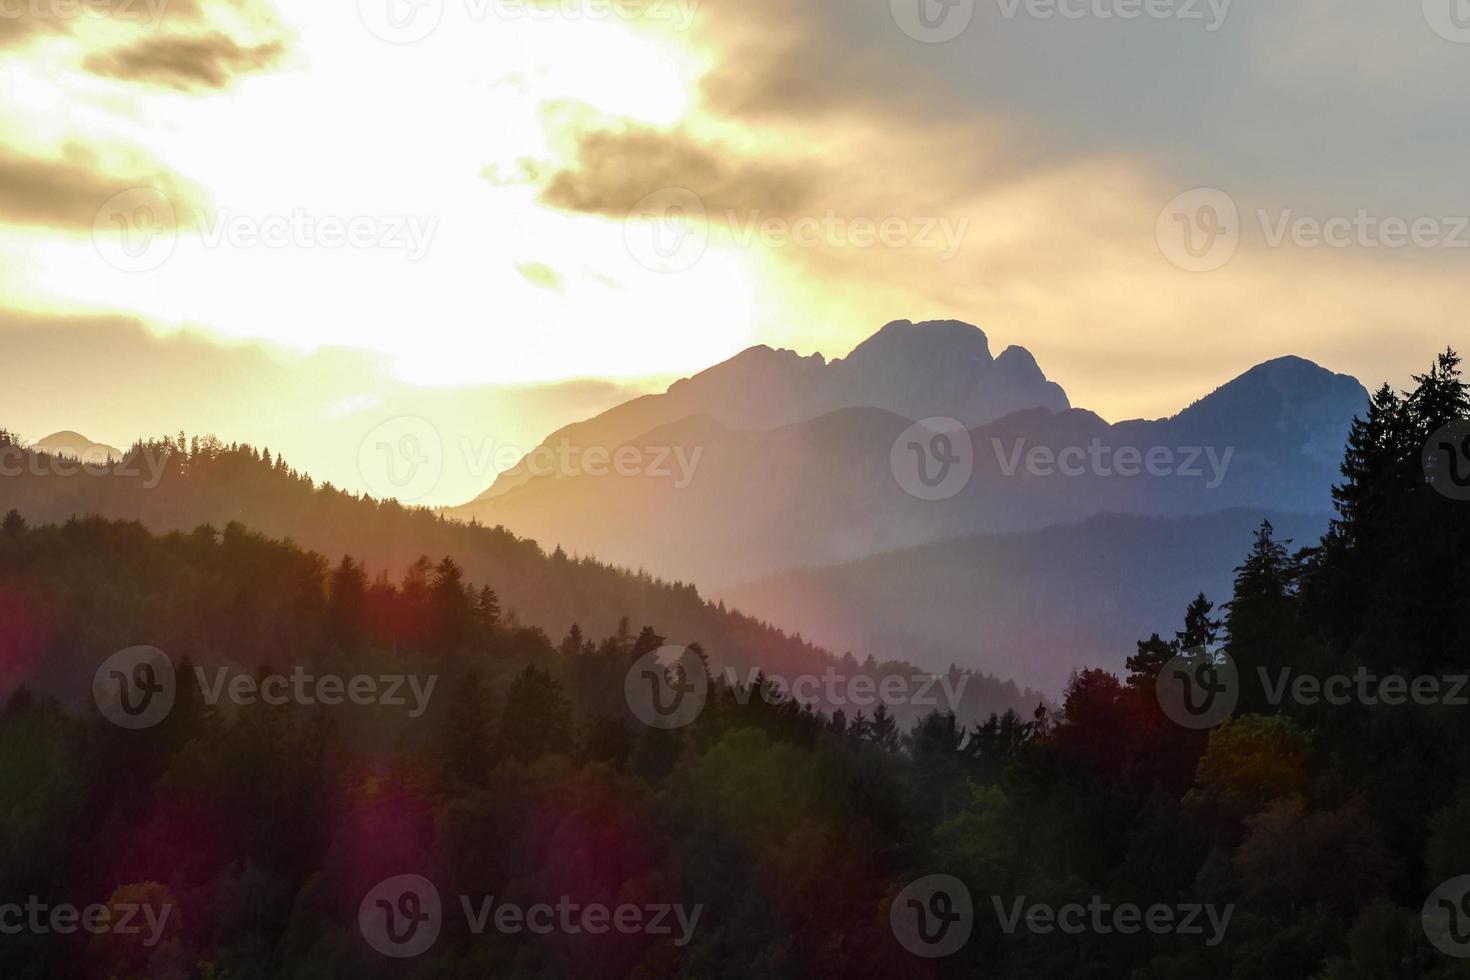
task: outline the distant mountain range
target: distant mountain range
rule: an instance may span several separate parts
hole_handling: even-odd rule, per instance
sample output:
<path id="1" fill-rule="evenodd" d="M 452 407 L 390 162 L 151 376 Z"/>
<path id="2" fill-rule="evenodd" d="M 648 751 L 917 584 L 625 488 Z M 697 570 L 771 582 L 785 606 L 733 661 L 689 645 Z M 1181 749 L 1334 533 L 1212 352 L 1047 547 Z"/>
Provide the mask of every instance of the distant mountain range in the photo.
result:
<path id="1" fill-rule="evenodd" d="M 272 461 L 210 443 L 205 462 L 162 468 L 157 445 L 129 479 L 59 479 L 48 471 L 0 480 L 0 510 L 15 505 L 31 520 L 56 520 L 83 513 L 140 519 L 158 531 L 236 520 L 335 557 L 349 552 L 396 573 L 420 554 L 456 556 L 473 579 L 493 584 L 524 621 L 555 633 L 578 621 L 593 636 L 611 630 L 622 613 L 661 626 L 673 640 L 702 639 L 722 667 L 820 670 L 830 651 L 942 670 L 953 664 L 980 671 L 967 714 L 1036 703 L 1037 694 L 996 680 L 1004 677 L 1054 696 L 1075 666 L 1119 668 L 1139 638 L 1176 629 L 1185 604 L 1201 590 L 1222 602 L 1255 526 L 1269 516 L 1283 536 L 1309 544 L 1325 529 L 1348 428 L 1368 402 L 1359 381 L 1291 356 L 1261 364 L 1169 418 L 1111 423 L 1080 408 L 1017 346 L 993 358 L 983 331 L 963 323 L 897 321 L 834 362 L 758 346 L 669 388 L 558 431 L 477 500 L 443 513 L 479 527 L 319 488 Z M 76 456 L 96 445 L 77 433 L 58 433 L 33 449 Z M 784 633 L 733 611 L 737 606 L 779 625 Z M 731 605 L 708 605 L 692 584 Z M 650 573 L 625 575 L 608 564 Z"/>
<path id="2" fill-rule="evenodd" d="M 633 401 L 557 433 L 479 498 L 446 514 L 498 526 L 583 554 L 716 588 L 798 567 L 845 562 L 957 536 L 1034 530 L 1106 513 L 1183 516 L 1246 508 L 1325 514 L 1351 419 L 1365 409 L 1368 393 L 1358 381 L 1293 356 L 1261 364 L 1169 419 L 1112 423 L 1077 408 L 1025 350 L 1013 346 L 993 359 L 983 331 L 961 322 L 889 324 L 840 361 L 757 347 L 657 394 Z M 928 499 L 911 469 L 945 446 L 959 446 L 973 472 L 943 499 Z M 935 432 L 912 433 L 915 421 L 945 417 L 963 426 L 934 444 Z M 625 468 L 585 465 L 589 450 L 628 462 Z"/>
<path id="3" fill-rule="evenodd" d="M 888 324 L 845 357 L 828 362 L 820 353 L 805 358 L 792 351 L 757 346 L 692 377 L 678 381 L 663 394 L 640 397 L 551 434 L 542 446 L 616 447 L 634 442 L 664 427 L 700 416 L 713 422 L 712 430 L 765 431 L 804 422 L 844 409 L 878 409 L 913 420 L 939 415 L 956 417 L 970 426 L 982 425 L 1028 407 L 1062 412 L 1071 406 L 1061 387 L 1045 378 L 1031 354 L 1020 347 L 1008 347 L 998 358 L 992 356 L 985 333 L 970 325 L 948 320 L 917 325 L 899 320 Z M 534 478 L 525 465 L 503 472 L 480 500 L 497 497 Z"/>
<path id="4" fill-rule="evenodd" d="M 122 459 L 122 451 L 115 447 L 93 441 L 77 432 L 67 430 L 51 434 L 37 441 L 32 448 L 54 455 L 75 459 L 87 464 L 101 464 Z"/>
<path id="5" fill-rule="evenodd" d="M 1022 533 L 957 538 L 829 567 L 790 571 L 722 591 L 720 598 L 746 611 L 861 657 L 897 656 L 933 670 L 955 663 L 994 673 L 1047 692 L 1060 692 L 1070 671 L 1098 667 L 1122 673 L 1137 641 L 1156 631 L 1169 638 L 1182 627 L 1184 608 L 1201 591 L 1218 604 L 1230 599 L 1233 569 L 1245 556 L 1261 520 L 1271 519 L 1279 541 L 1294 540 L 1297 547 L 1315 544 L 1326 529 L 1327 517 L 1236 510 L 1188 518 L 1106 514 L 1073 524 Z"/>

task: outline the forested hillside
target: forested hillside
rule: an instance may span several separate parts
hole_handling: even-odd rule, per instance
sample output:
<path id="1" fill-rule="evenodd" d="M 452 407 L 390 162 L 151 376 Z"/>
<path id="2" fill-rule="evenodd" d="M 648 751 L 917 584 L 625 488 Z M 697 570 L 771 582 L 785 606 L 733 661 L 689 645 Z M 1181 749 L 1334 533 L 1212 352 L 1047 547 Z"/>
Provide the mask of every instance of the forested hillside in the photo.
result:
<path id="1" fill-rule="evenodd" d="M 503 529 L 445 520 L 424 509 L 355 496 L 312 480 L 266 450 L 180 436 L 137 443 L 118 464 L 87 464 L 22 447 L 0 429 L 0 513 L 13 509 L 33 525 L 91 515 L 139 522 L 155 532 L 192 532 L 206 524 L 221 532 L 234 522 L 257 533 L 287 540 L 335 562 L 350 555 L 375 583 L 383 575 L 396 582 L 425 556 L 452 558 L 468 580 L 493 588 L 508 618 L 560 638 L 574 623 L 589 635 L 610 635 L 626 617 L 636 625 L 655 623 L 673 644 L 701 643 L 717 670 L 733 669 L 743 676 L 758 668 L 790 677 L 818 674 L 836 666 L 849 673 L 913 675 L 904 650 L 890 650 L 855 661 L 702 597 L 693 584 L 667 581 L 542 548 Z M 985 674 L 966 672 L 963 711 L 971 720 L 1012 708 L 1029 713 L 1043 696 Z"/>
<path id="2" fill-rule="evenodd" d="M 513 977 L 990 976 L 1382 980 L 1465 977 L 1461 877 L 1470 873 L 1470 718 L 1459 704 L 1470 645 L 1470 514 L 1447 433 L 1470 432 L 1470 398 L 1449 355 L 1405 398 L 1383 388 L 1347 448 L 1337 521 L 1319 546 L 1289 553 L 1265 524 L 1244 553 L 1227 603 L 1193 602 L 1176 637 L 1141 639 L 1126 678 L 1092 670 L 1075 676 L 1059 711 L 965 726 L 938 712 L 903 734 L 889 717 L 826 716 L 714 682 L 708 703 L 688 726 L 667 732 L 638 723 L 619 689 L 630 666 L 663 642 L 656 629 L 549 638 L 506 621 L 487 585 L 471 587 L 454 561 L 417 565 L 394 584 L 235 527 L 156 538 L 135 525 L 94 520 L 37 528 L 12 512 L 0 531 L 0 625 L 7 676 L 89 684 L 99 648 L 151 641 L 178 667 L 178 698 L 160 723 L 134 731 L 19 687 L 0 712 L 0 885 L 6 893 L 171 909 L 150 946 L 123 936 L 21 935 L 0 942 L 5 977 Z M 289 666 L 437 680 L 426 710 L 211 703 L 193 669 L 223 659 L 266 677 Z M 458 913 L 490 895 L 504 901 L 678 908 L 676 929 L 524 935 Z M 405 874 L 433 882 L 445 906 L 435 919 L 435 940 L 410 960 L 382 956 L 365 943 L 360 906 L 381 881 Z M 944 958 L 914 956 L 896 928 L 910 883 L 938 873 L 954 883 L 937 910 L 969 935 Z M 1213 670 L 1237 674 L 1234 715 L 1182 726 L 1161 692 L 1201 646 Z M 1270 680 L 1279 673 L 1408 678 L 1398 698 L 1326 700 Z M 1208 909 L 1195 928 L 1098 928 L 1104 909 Z M 1087 909 L 1089 928 L 1044 928 L 1007 910 L 1040 904 Z"/>

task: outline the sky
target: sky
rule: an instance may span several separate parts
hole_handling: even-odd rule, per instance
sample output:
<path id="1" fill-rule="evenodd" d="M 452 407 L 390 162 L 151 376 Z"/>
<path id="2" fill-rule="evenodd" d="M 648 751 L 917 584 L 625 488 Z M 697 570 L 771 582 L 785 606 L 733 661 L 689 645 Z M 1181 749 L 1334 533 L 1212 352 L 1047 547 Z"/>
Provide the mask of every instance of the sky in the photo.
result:
<path id="1" fill-rule="evenodd" d="M 298 466 L 348 489 L 374 491 L 357 458 L 383 428 L 427 418 L 458 460 L 419 503 L 456 504 L 487 486 L 507 447 L 527 449 L 552 430 L 760 343 L 840 357 L 890 319 L 960 318 L 986 329 L 994 348 L 1024 345 L 1076 403 L 1111 419 L 1169 415 L 1260 361 L 1290 352 L 1366 381 L 1404 384 L 1449 342 L 1465 348 L 1470 224 L 1464 96 L 1470 77 L 1470 2 L 1458 0 L 848 0 L 137 0 L 0 0 L 0 358 L 8 367 L 0 423 L 33 439 L 65 427 L 111 443 L 182 429 L 275 446 Z"/>

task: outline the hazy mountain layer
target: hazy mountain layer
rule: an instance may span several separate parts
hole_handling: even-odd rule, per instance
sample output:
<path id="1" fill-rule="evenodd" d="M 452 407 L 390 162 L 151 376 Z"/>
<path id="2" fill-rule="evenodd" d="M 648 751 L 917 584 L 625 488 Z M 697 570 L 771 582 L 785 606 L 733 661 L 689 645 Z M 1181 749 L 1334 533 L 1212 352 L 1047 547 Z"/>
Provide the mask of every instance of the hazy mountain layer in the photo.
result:
<path id="1" fill-rule="evenodd" d="M 722 599 L 858 656 L 896 657 L 927 666 L 957 663 L 1002 674 L 1051 693 L 1061 690 L 1070 671 L 1094 666 L 1121 673 L 1137 642 L 1156 630 L 1169 639 L 1180 628 L 1185 607 L 1201 590 L 1218 603 L 1230 596 L 1233 570 L 1241 562 L 1262 519 L 1272 520 L 1279 540 L 1294 539 L 1298 546 L 1317 543 L 1329 517 L 1236 510 L 1207 516 L 1170 518 L 1111 515 L 1028 533 L 959 538 L 830 567 L 788 572 L 725 590 Z"/>

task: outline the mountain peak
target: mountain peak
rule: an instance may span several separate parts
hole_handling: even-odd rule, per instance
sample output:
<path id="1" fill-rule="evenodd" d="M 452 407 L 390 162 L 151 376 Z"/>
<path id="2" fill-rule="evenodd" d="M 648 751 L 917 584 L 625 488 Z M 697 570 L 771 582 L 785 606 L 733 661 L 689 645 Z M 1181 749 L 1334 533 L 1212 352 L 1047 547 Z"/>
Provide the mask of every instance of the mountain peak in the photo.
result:
<path id="1" fill-rule="evenodd" d="M 70 430 L 63 430 L 51 434 L 37 441 L 32 448 L 54 455 L 63 455 L 91 463 L 99 464 L 122 459 L 123 453 L 115 447 L 95 442 L 80 433 Z"/>
<path id="2" fill-rule="evenodd" d="M 1004 375 L 1021 380 L 1044 381 L 1045 377 L 1033 354 L 1025 348 L 1012 344 L 1004 350 L 995 362 L 997 370 Z"/>
<path id="3" fill-rule="evenodd" d="M 987 335 L 977 326 L 957 320 L 911 321 L 897 319 L 880 328 L 843 358 L 831 359 L 763 345 L 752 346 L 721 363 L 674 383 L 662 394 L 644 396 L 553 434 L 557 438 L 575 438 L 588 445 L 618 446 L 667 424 L 701 414 L 729 430 L 766 432 L 849 409 L 873 409 L 913 421 L 935 417 L 956 418 L 972 429 L 1028 408 L 1060 413 L 1071 407 L 1064 390 L 1046 378 L 1030 353 L 1019 347 L 1009 347 L 999 361 L 992 356 Z M 514 470 L 499 475 L 490 496 L 526 482 Z"/>
<path id="4" fill-rule="evenodd" d="M 1225 384 L 1181 413 L 1198 412 L 1202 406 L 1213 404 L 1227 405 L 1232 409 L 1248 410 L 1253 402 L 1268 392 L 1277 392 L 1289 403 L 1304 403 L 1316 400 L 1330 400 L 1338 402 L 1367 402 L 1367 392 L 1356 378 L 1333 372 L 1307 359 L 1292 354 L 1260 363 Z"/>
<path id="5" fill-rule="evenodd" d="M 936 358 L 954 359 L 989 364 L 993 361 L 986 334 L 977 326 L 956 320 L 938 320 L 915 323 L 905 319 L 891 321 L 856 347 L 845 360 L 849 363 L 873 360 L 896 362 L 927 361 Z"/>

